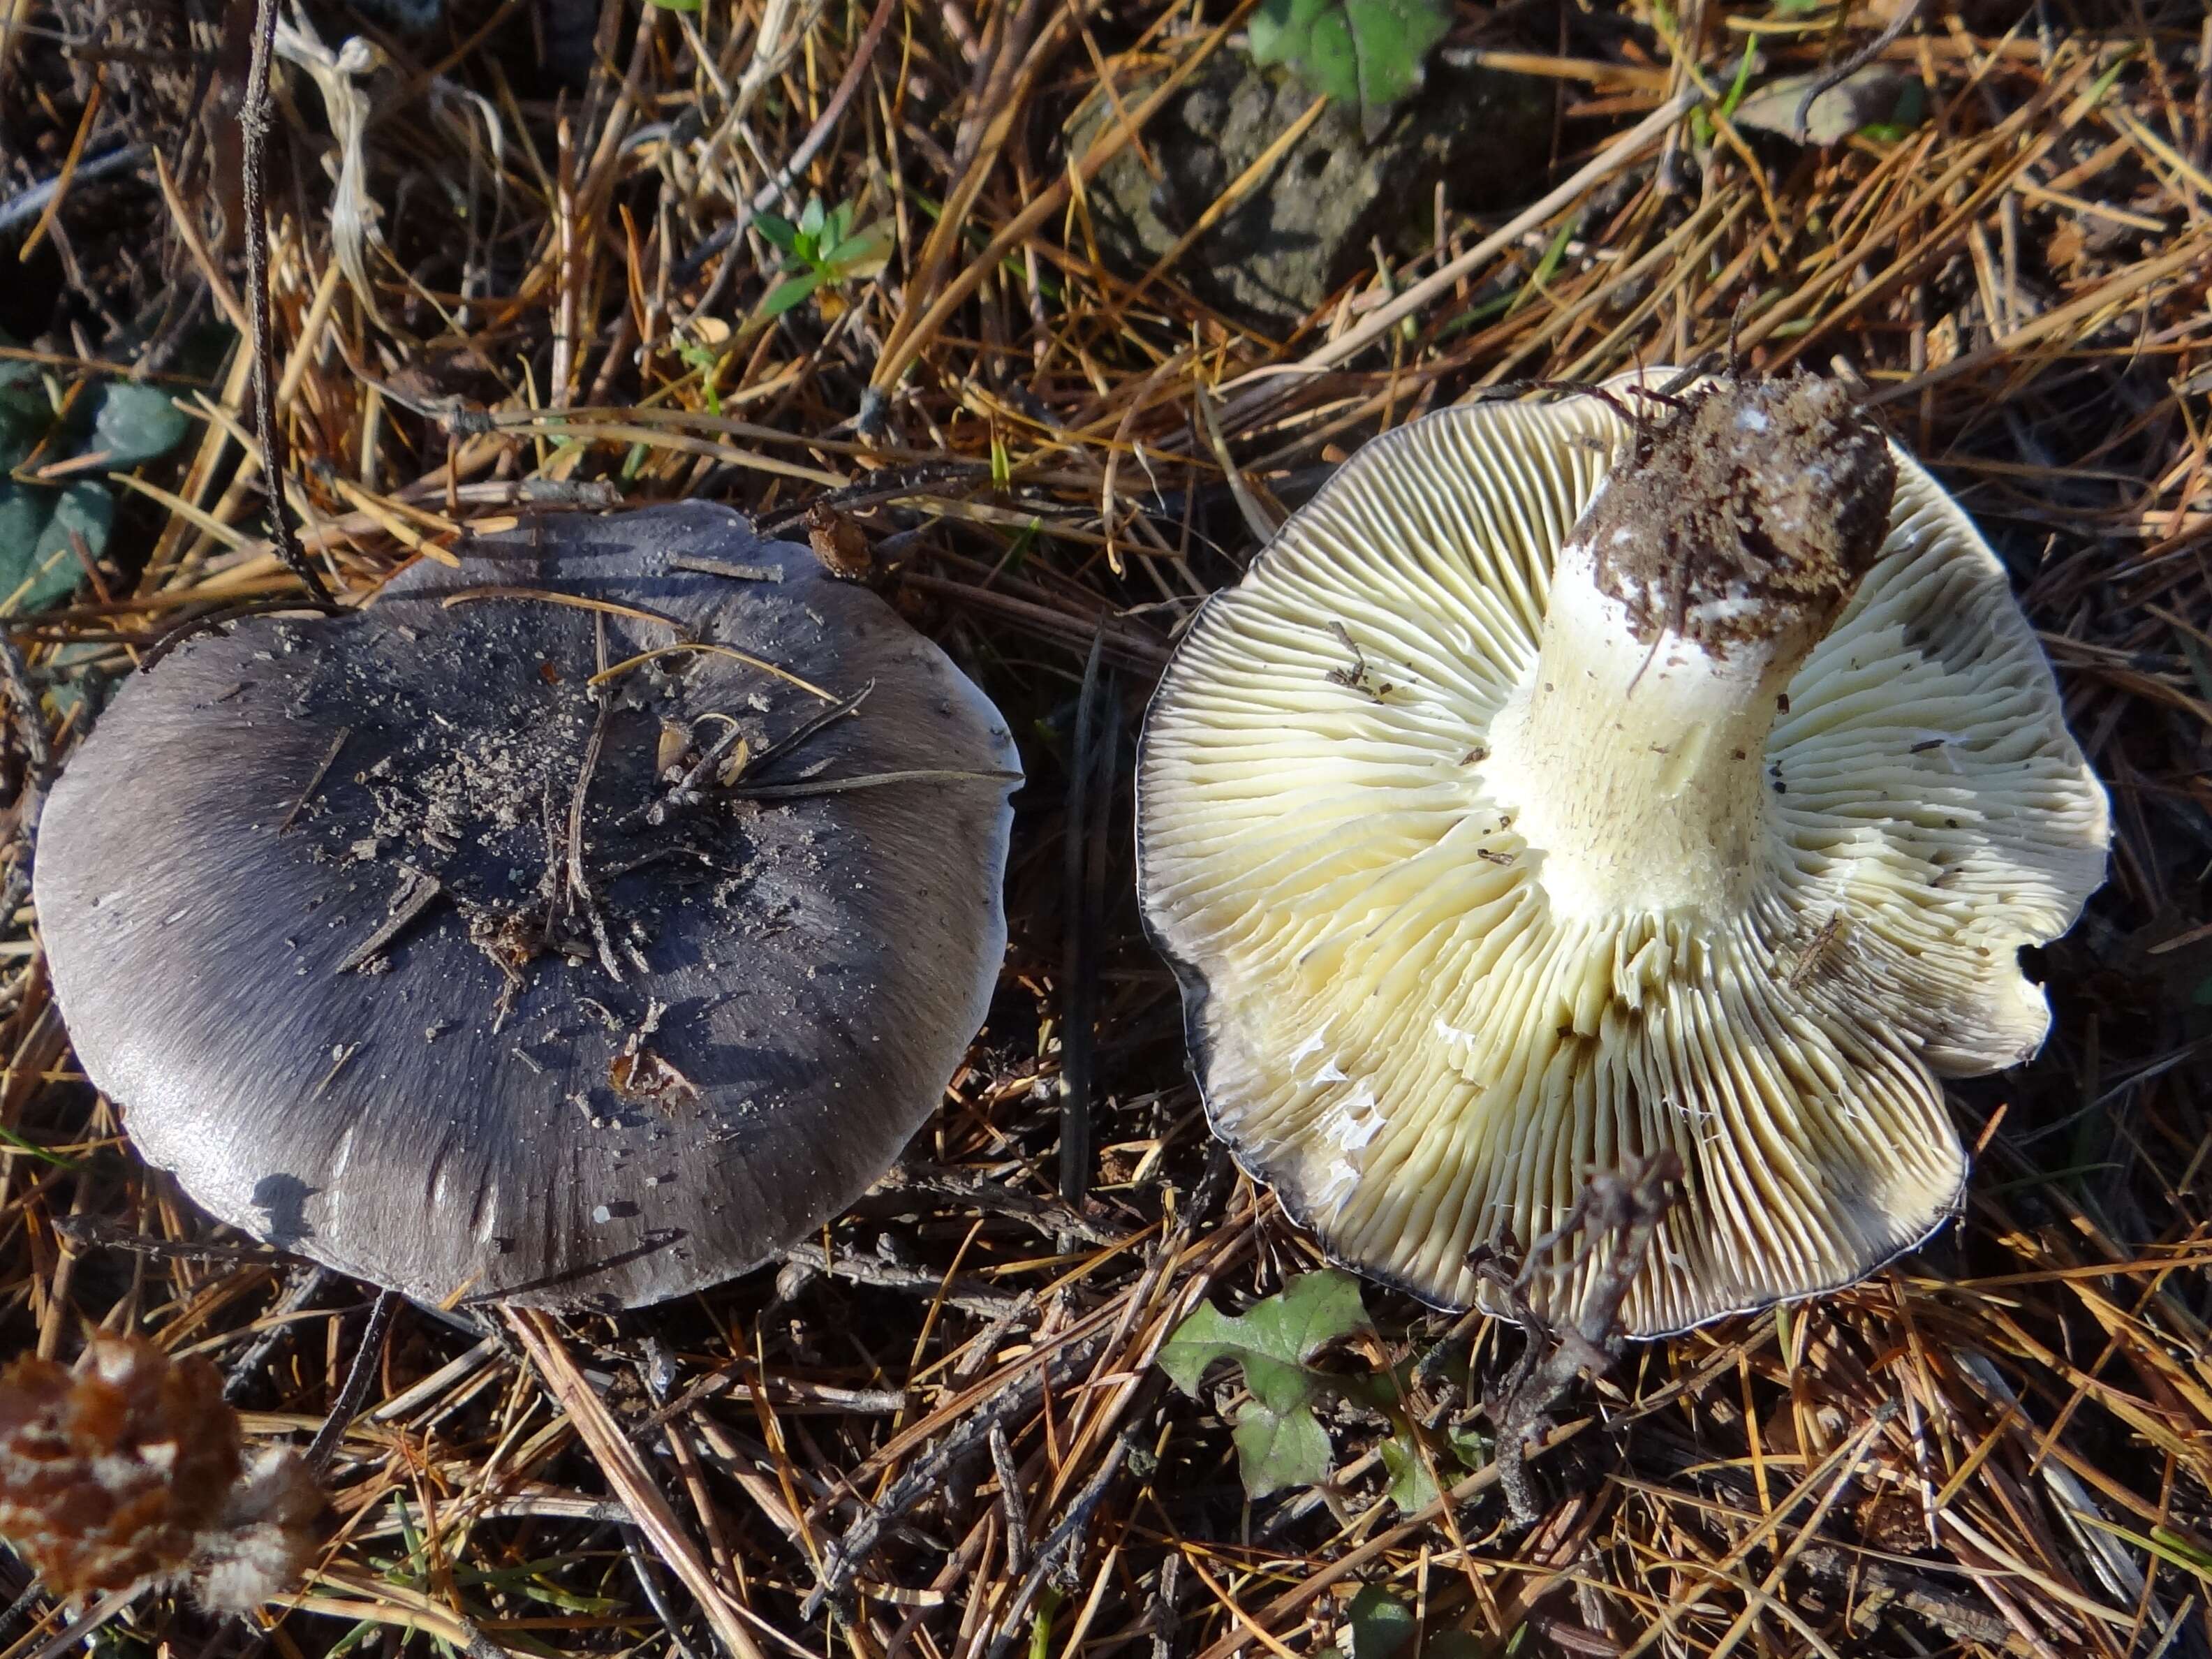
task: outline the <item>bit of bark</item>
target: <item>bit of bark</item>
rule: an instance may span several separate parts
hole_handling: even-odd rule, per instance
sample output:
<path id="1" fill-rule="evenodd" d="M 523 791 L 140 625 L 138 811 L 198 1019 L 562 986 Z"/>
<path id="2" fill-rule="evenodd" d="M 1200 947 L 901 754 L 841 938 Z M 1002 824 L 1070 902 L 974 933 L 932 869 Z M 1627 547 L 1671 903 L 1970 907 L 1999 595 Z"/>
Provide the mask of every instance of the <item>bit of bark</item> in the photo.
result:
<path id="1" fill-rule="evenodd" d="M 356 971 L 377 960 L 389 946 L 441 896 L 445 889 L 436 878 L 410 866 L 403 867 L 401 884 L 395 894 L 386 919 L 338 964 L 337 972 Z"/>

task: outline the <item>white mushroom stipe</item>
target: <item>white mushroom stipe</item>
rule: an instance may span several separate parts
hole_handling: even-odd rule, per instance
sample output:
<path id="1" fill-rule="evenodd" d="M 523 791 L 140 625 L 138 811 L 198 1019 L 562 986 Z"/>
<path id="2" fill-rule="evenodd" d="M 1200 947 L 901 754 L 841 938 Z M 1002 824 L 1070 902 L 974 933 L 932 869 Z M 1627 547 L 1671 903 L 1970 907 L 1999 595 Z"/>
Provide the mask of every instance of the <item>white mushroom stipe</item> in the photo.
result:
<path id="1" fill-rule="evenodd" d="M 1626 607 L 1595 586 L 1589 549 L 1571 544 L 1562 550 L 1534 672 L 1514 692 L 1492 724 L 1484 773 L 1534 857 L 1554 915 L 1583 920 L 1634 911 L 1740 905 L 1754 872 L 1753 843 L 1764 818 L 1760 761 L 1779 694 L 1814 641 L 1802 630 L 1717 657 L 1671 629 L 1650 646 L 1633 636 Z"/>
<path id="2" fill-rule="evenodd" d="M 1241 585 L 1210 602 L 1172 662 L 1150 714 L 1139 774 L 1141 890 L 1148 921 L 1185 982 L 1188 1031 L 1215 1128 L 1339 1256 L 1447 1306 L 1477 1297 L 1471 1249 L 1539 1237 L 1559 1223 L 1590 1172 L 1673 1147 L 1688 1178 L 1623 1311 L 1640 1335 L 1846 1284 L 1923 1238 L 1956 1208 L 1966 1164 L 1939 1081 L 2018 1063 L 2041 1044 L 2049 1013 L 2016 953 L 2063 933 L 2102 878 L 2110 827 L 2105 795 L 2064 727 L 2055 683 L 1994 555 L 1931 478 L 1818 381 L 1733 382 L 1639 434 L 1600 398 L 1445 410 L 1371 443 L 1280 532 Z M 1571 1314 L 1592 1269 L 1559 1265 L 1535 1283 L 1539 1310 Z"/>

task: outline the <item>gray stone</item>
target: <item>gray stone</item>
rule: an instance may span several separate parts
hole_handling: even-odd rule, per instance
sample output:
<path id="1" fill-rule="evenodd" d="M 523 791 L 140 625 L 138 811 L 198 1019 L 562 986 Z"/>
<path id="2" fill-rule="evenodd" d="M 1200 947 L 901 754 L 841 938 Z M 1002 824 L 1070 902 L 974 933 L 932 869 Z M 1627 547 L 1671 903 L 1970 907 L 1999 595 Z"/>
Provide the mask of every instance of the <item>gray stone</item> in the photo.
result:
<path id="1" fill-rule="evenodd" d="M 1551 132 L 1552 83 L 1451 62 L 1447 52 L 1431 64 L 1425 88 L 1390 113 L 1370 138 L 1355 108 L 1332 104 L 1254 189 L 1183 254 L 1168 276 L 1228 316 L 1273 330 L 1304 319 L 1368 261 L 1372 239 L 1425 246 L 1431 232 L 1434 184 L 1446 179 L 1449 205 L 1464 210 L 1495 208 L 1532 197 L 1544 178 Z M 1110 161 L 1090 185 L 1090 205 L 1101 252 L 1115 270 L 1133 278 L 1151 269 L 1235 179 L 1304 113 L 1316 95 L 1286 70 L 1224 52 L 1176 93 L 1144 130 L 1143 149 L 1160 170 L 1157 178 L 1132 145 Z M 1112 103 L 1098 94 L 1070 123 L 1071 153 L 1079 155 L 1115 117 Z M 1159 83 L 1158 78 L 1120 88 L 1122 107 L 1133 108 Z"/>

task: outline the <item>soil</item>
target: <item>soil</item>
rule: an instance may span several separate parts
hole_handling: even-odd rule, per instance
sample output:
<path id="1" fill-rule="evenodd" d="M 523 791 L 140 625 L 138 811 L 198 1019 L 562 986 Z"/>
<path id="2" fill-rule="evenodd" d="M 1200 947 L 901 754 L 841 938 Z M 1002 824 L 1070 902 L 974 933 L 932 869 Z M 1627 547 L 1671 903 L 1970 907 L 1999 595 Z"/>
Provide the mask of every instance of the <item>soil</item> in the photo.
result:
<path id="1" fill-rule="evenodd" d="M 1640 433 L 1632 453 L 1619 462 L 1576 536 L 1594 548 L 1598 583 L 1627 608 L 1636 639 L 1647 642 L 1669 629 L 1679 629 L 1717 654 L 1735 640 L 1770 640 L 1778 629 L 1838 611 L 1878 556 L 1887 530 L 1897 468 L 1882 433 L 1838 381 L 1813 378 L 1770 379 L 1728 374 L 1701 387 L 1686 406 Z"/>

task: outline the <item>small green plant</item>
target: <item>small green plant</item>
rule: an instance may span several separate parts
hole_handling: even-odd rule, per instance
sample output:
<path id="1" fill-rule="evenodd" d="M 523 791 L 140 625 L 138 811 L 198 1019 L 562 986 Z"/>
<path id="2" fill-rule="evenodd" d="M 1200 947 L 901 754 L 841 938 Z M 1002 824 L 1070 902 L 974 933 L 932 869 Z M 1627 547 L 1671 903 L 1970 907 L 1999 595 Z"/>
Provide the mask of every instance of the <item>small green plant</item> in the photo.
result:
<path id="1" fill-rule="evenodd" d="M 1425 59 L 1450 27 L 1449 0 L 1266 0 L 1249 22 L 1250 56 L 1260 64 L 1282 63 L 1309 85 L 1342 104 L 1355 105 L 1370 125 L 1419 86 Z"/>
<path id="2" fill-rule="evenodd" d="M 725 358 L 724 353 L 702 341 L 688 339 L 677 346 L 679 361 L 700 376 L 701 387 L 711 415 L 719 417 L 723 413 L 717 380 Z"/>
<path id="3" fill-rule="evenodd" d="M 819 291 L 840 289 L 845 283 L 878 274 L 887 263 L 893 243 L 890 228 L 881 222 L 856 231 L 852 228 L 857 204 L 848 202 L 826 210 L 818 198 L 810 199 L 797 222 L 768 212 L 757 215 L 752 222 L 762 236 L 785 256 L 785 276 L 767 292 L 755 310 L 756 325 L 782 315 Z"/>
<path id="4" fill-rule="evenodd" d="M 1392 1433 L 1378 1448 L 1389 1479 L 1388 1495 L 1400 1510 L 1410 1514 L 1425 1507 L 1442 1495 L 1431 1468 L 1449 1476 L 1482 1468 L 1491 1458 L 1492 1437 L 1468 1426 L 1450 1426 L 1440 1436 L 1419 1438 L 1412 1422 L 1401 1413 L 1392 1412 Z"/>
<path id="5" fill-rule="evenodd" d="M 471 1567 L 441 1559 L 431 1537 L 413 1520 L 405 1498 L 394 1498 L 393 1510 L 403 1553 L 367 1553 L 364 1559 L 379 1578 L 400 1589 L 420 1593 L 444 1587 L 465 1618 L 489 1623 L 500 1615 L 493 1596 L 519 1595 L 561 1614 L 601 1620 L 622 1613 L 624 1604 L 618 1599 L 579 1593 L 563 1587 L 561 1575 L 574 1565 L 574 1557 L 551 1556 L 506 1564 L 494 1568 Z M 325 1659 L 343 1659 L 378 1636 L 379 1626 L 361 1620 L 343 1633 L 328 1650 Z M 429 1644 L 441 1659 L 464 1659 L 461 1651 L 434 1634 Z"/>
<path id="6" fill-rule="evenodd" d="M 0 358 L 0 609 L 21 614 L 65 598 L 84 574 L 84 562 L 103 554 L 112 526 L 115 503 L 105 475 L 165 454 L 183 438 L 190 423 L 167 394 L 150 386 L 110 380 L 71 399 L 26 362 Z"/>
<path id="7" fill-rule="evenodd" d="M 1474 1659 L 1484 1651 L 1482 1645 L 1472 1634 L 1458 1630 L 1431 1631 L 1424 1635 L 1413 1606 L 1374 1584 L 1362 1586 L 1347 1606 L 1338 1644 L 1324 1650 L 1321 1659 L 1411 1659 L 1417 1653 L 1424 1659 Z"/>
<path id="8" fill-rule="evenodd" d="M 1255 1498 L 1287 1486 L 1311 1485 L 1328 1477 L 1332 1460 L 1331 1443 L 1311 1409 L 1316 1403 L 1341 1394 L 1344 1379 L 1317 1369 L 1311 1362 L 1329 1345 L 1371 1328 L 1355 1281 L 1344 1273 L 1328 1270 L 1302 1275 L 1241 1316 L 1224 1316 L 1209 1305 L 1200 1306 L 1180 1325 L 1159 1352 L 1158 1362 L 1176 1385 L 1196 1398 L 1204 1375 L 1218 1361 L 1233 1360 L 1242 1367 L 1249 1398 L 1237 1412 L 1232 1435 L 1246 1491 Z"/>
<path id="9" fill-rule="evenodd" d="M 1487 1442 L 1469 1430 L 1453 1430 L 1441 1439 L 1424 1434 L 1405 1409 L 1414 1364 L 1410 1359 L 1382 1373 L 1346 1374 L 1316 1363 L 1333 1346 L 1373 1330 L 1354 1278 L 1336 1269 L 1327 1269 L 1298 1276 L 1241 1316 L 1226 1316 L 1207 1304 L 1192 1313 L 1162 1346 L 1158 1361 L 1174 1383 L 1194 1397 L 1213 1365 L 1229 1360 L 1241 1366 L 1248 1397 L 1236 1409 L 1231 1430 L 1243 1481 L 1251 1497 L 1326 1480 L 1333 1466 L 1333 1447 L 1314 1407 L 1340 1401 L 1382 1413 L 1390 1434 L 1380 1447 L 1393 1501 L 1406 1510 L 1421 1508 L 1438 1495 L 1431 1467 L 1477 1468 L 1488 1459 Z"/>

